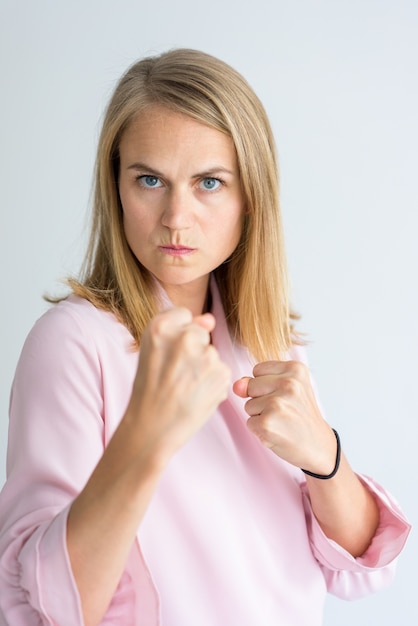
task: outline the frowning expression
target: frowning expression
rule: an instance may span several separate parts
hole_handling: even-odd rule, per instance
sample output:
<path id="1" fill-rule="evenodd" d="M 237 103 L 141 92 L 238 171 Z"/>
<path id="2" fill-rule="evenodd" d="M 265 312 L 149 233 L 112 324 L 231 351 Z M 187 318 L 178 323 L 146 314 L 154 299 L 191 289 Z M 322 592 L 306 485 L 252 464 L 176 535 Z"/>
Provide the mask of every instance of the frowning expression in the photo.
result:
<path id="1" fill-rule="evenodd" d="M 235 147 L 229 136 L 192 118 L 156 104 L 142 112 L 131 124 L 122 136 L 120 147 L 119 193 L 123 210 L 124 229 L 129 246 L 140 263 L 156 277 L 176 304 L 181 304 L 181 294 L 206 293 L 209 273 L 225 261 L 235 249 L 241 236 L 244 206 Z"/>

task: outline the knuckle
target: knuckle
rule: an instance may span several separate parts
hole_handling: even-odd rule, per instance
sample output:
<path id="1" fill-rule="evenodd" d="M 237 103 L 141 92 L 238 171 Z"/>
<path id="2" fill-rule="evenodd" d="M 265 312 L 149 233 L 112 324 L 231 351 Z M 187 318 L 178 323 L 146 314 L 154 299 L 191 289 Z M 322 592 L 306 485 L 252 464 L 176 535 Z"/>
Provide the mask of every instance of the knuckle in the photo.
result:
<path id="1" fill-rule="evenodd" d="M 299 380 L 303 378 L 306 374 L 306 372 L 307 368 L 306 368 L 305 364 L 299 361 L 289 361 L 288 364 L 287 370 L 290 375 L 295 378 Z"/>
<path id="2" fill-rule="evenodd" d="M 166 327 L 167 326 L 167 322 L 166 318 L 162 315 L 156 315 L 151 321 L 149 325 L 149 329 L 151 336 L 159 337 L 163 335 Z"/>
<path id="3" fill-rule="evenodd" d="M 192 318 L 191 313 L 187 308 L 176 307 L 162 312 L 154 316 L 149 325 L 152 332 L 158 335 L 164 335 L 168 333 L 172 333 L 174 328 L 180 328 L 184 325 L 191 322 Z"/>
<path id="4" fill-rule="evenodd" d="M 213 345 L 208 345 L 206 349 L 206 356 L 209 362 L 216 363 L 218 362 L 221 363 L 218 351 L 216 349 Z"/>
<path id="5" fill-rule="evenodd" d="M 298 392 L 299 384 L 300 384 L 298 379 L 294 378 L 295 377 L 288 376 L 281 381 L 281 390 L 284 394 L 292 396 L 296 394 Z"/>
<path id="6" fill-rule="evenodd" d="M 181 352 L 185 354 L 193 354 L 196 350 L 196 335 L 190 328 L 186 328 L 179 334 L 178 339 L 178 347 Z"/>
<path id="7" fill-rule="evenodd" d="M 268 438 L 272 434 L 274 434 L 277 428 L 277 420 L 274 414 L 268 411 L 264 411 L 263 413 L 253 419 L 253 426 L 256 430 L 259 437 L 264 438 Z"/>
<path id="8" fill-rule="evenodd" d="M 282 396 L 274 395 L 266 402 L 266 410 L 265 412 L 266 416 L 271 416 L 277 414 L 284 414 L 286 406 L 286 401 Z"/>
<path id="9" fill-rule="evenodd" d="M 259 363 L 258 363 L 254 366 L 253 371 L 253 376 L 256 377 L 263 375 L 269 372 L 272 366 L 276 362 L 270 361 L 264 361 Z"/>

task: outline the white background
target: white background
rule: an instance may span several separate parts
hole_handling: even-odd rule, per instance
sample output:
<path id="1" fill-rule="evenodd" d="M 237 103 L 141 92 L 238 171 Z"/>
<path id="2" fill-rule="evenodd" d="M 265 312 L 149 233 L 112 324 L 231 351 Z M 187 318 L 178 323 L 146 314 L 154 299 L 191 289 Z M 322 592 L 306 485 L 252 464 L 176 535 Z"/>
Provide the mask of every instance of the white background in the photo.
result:
<path id="1" fill-rule="evenodd" d="M 302 315 L 300 327 L 307 333 L 311 365 L 328 419 L 338 430 L 354 468 L 373 475 L 395 494 L 414 525 L 418 520 L 417 494 L 418 338 L 417 253 L 418 211 L 418 3 L 414 0 L 211 0 L 210 4 L 189 0 L 68 0 L 0 0 L 0 195 L 1 341 L 0 410 L 0 483 L 5 477 L 8 393 L 18 355 L 27 332 L 46 306 L 40 295 L 60 292 L 59 279 L 78 269 L 84 247 L 93 160 L 102 111 L 118 76 L 137 58 L 173 47 L 195 47 L 219 56 L 245 75 L 265 104 L 275 130 L 280 159 L 283 208 L 295 305 Z M 413 531 L 399 563 L 397 579 L 389 590 L 353 604 L 330 598 L 326 610 L 325 626 L 411 625 L 418 623 L 418 605 L 414 557 L 418 555 L 416 535 Z"/>

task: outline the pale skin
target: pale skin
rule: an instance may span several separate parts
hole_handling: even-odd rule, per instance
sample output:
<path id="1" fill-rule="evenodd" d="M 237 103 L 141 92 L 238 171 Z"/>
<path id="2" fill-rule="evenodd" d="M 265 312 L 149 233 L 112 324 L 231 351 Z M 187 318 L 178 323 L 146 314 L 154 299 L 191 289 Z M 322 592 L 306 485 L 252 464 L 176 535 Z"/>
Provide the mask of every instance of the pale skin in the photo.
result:
<path id="1" fill-rule="evenodd" d="M 228 136 L 186 117 L 158 106 L 142 114 L 126 131 L 121 140 L 119 190 L 124 213 L 125 235 L 134 254 L 164 287 L 176 308 L 155 316 L 144 333 L 136 377 L 126 412 L 90 479 L 71 507 L 67 527 L 67 543 L 73 573 L 79 592 L 86 626 L 94 626 L 100 623 L 115 592 L 144 513 L 170 459 L 203 425 L 227 396 L 231 374 L 209 339 L 216 322 L 211 313 L 204 313 L 210 272 L 227 259 L 239 241 L 242 219 L 245 210 L 234 147 Z M 251 376 L 234 382 L 233 389 L 238 396 L 247 398 L 248 428 L 274 453 L 290 463 L 317 473 L 328 474 L 335 463 L 336 443 L 333 432 L 320 413 L 306 367 L 300 363 L 273 361 L 257 364 Z M 324 481 L 306 477 L 314 513 L 325 533 L 355 556 L 361 555 L 369 544 L 378 524 L 378 512 L 375 502 L 343 457 L 339 471 L 333 479 Z"/>

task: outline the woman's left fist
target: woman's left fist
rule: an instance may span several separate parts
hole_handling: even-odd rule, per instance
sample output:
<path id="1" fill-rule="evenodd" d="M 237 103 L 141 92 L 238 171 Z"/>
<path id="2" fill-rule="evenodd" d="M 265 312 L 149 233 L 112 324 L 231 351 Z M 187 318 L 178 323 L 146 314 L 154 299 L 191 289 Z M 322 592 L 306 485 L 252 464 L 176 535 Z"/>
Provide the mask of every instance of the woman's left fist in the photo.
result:
<path id="1" fill-rule="evenodd" d="M 283 459 L 296 466 L 318 474 L 328 475 L 334 468 L 336 454 L 336 441 L 332 429 L 323 418 L 317 402 L 311 381 L 309 369 L 300 361 L 265 361 L 254 366 L 253 376 L 240 379 L 233 384 L 233 391 L 242 398 L 250 397 L 244 406 L 249 418 L 247 424 L 249 428 L 261 441 L 266 446 Z"/>

